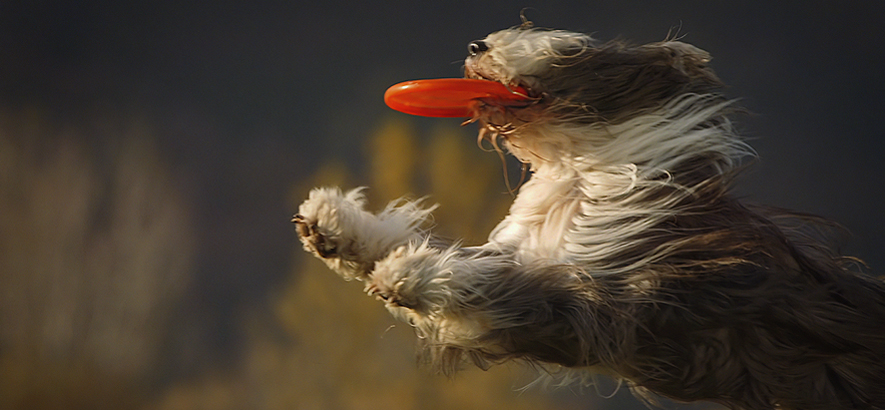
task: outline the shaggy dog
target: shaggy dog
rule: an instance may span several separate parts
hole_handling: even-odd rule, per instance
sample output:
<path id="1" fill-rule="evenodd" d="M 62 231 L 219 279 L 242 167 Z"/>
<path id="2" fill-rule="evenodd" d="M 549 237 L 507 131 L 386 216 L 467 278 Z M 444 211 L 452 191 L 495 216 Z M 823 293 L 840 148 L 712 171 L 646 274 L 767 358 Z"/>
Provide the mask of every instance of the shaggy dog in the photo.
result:
<path id="1" fill-rule="evenodd" d="M 885 409 L 885 284 L 852 270 L 850 260 L 835 253 L 825 223 L 811 216 L 742 204 L 728 194 L 733 178 L 751 149 L 736 136 L 729 118 L 734 104 L 717 93 L 720 82 L 708 66 L 710 54 L 677 40 L 637 46 L 616 42 L 601 43 L 584 34 L 523 27 L 494 33 L 469 45 L 465 75 L 527 89 L 530 99 L 518 102 L 479 100 L 471 108 L 481 136 L 530 166 L 531 178 L 521 187 L 509 213 L 479 248 L 443 245 L 422 228 L 431 213 L 418 202 L 396 201 L 376 215 L 365 210 L 361 190 L 314 189 L 293 220 L 305 248 L 346 279 L 357 279 L 395 315 L 415 327 L 427 362 L 447 374 L 466 361 L 483 368 L 512 358 L 615 376 L 641 395 L 656 394 L 680 401 L 710 400 L 735 409 Z"/>

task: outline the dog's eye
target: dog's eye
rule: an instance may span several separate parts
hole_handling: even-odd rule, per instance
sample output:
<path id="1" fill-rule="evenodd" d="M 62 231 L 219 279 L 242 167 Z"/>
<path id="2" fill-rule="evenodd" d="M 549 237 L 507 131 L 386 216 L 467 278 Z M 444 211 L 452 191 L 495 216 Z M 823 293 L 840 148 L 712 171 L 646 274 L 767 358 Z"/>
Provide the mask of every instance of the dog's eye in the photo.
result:
<path id="1" fill-rule="evenodd" d="M 480 53 L 488 50 L 489 48 L 485 42 L 481 40 L 478 40 L 473 42 L 469 43 L 468 47 L 468 51 L 471 56 L 475 56 Z"/>

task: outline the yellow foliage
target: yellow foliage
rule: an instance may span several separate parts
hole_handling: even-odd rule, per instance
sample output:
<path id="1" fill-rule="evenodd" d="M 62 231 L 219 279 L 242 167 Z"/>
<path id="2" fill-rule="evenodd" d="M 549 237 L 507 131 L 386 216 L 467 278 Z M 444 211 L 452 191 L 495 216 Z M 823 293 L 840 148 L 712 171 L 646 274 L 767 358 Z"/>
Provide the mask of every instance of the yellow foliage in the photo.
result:
<path id="1" fill-rule="evenodd" d="M 369 193 L 372 198 L 382 198 L 395 199 L 411 193 L 415 179 L 416 164 L 422 157 L 417 146 L 414 129 L 410 123 L 404 120 L 399 116 L 389 118 L 369 137 L 369 151 L 371 155 L 369 159 L 369 184 L 373 190 Z"/>
<path id="2" fill-rule="evenodd" d="M 248 380 L 241 378 L 241 374 L 210 372 L 202 377 L 172 386 L 157 402 L 144 406 L 141 410 L 240 410 L 261 408 L 252 400 L 256 397 L 250 393 L 251 386 Z"/>
<path id="3" fill-rule="evenodd" d="M 501 165 L 497 157 L 482 152 L 474 146 L 472 137 L 460 129 L 449 126 L 439 126 L 431 134 L 430 143 L 426 151 L 428 177 L 431 197 L 442 204 L 435 214 L 439 222 L 438 226 L 444 235 L 462 239 L 469 244 L 483 243 L 490 230 L 499 222 L 507 207 L 511 197 L 505 194 Z"/>

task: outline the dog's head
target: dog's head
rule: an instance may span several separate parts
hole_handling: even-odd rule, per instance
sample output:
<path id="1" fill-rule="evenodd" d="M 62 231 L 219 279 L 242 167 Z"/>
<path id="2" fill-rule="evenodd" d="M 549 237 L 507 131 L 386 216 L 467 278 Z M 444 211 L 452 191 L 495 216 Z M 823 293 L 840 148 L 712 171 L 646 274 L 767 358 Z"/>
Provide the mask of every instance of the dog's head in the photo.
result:
<path id="1" fill-rule="evenodd" d="M 547 115 L 574 121 L 617 123 L 648 110 L 656 108 L 677 96 L 686 93 L 708 93 L 721 85 L 714 73 L 706 66 L 711 57 L 707 52 L 688 44 L 677 41 L 668 41 L 636 46 L 617 41 L 601 43 L 584 34 L 565 31 L 517 27 L 493 33 L 485 38 L 469 43 L 465 66 L 465 77 L 497 81 L 509 86 L 523 86 L 535 102 L 527 106 L 507 107 L 517 112 L 519 108 L 543 109 Z"/>
<path id="2" fill-rule="evenodd" d="M 524 87 L 530 99 L 508 102 L 492 99 L 478 99 L 473 106 L 474 120 L 481 125 L 480 139 L 488 139 L 497 148 L 499 138 L 515 157 L 535 167 L 544 164 L 558 166 L 566 162 L 621 164 L 632 163 L 667 167 L 666 159 L 655 163 L 654 159 L 674 155 L 658 149 L 676 144 L 685 144 L 684 150 L 710 150 L 688 147 L 702 137 L 674 142 L 672 135 L 654 130 L 661 122 L 681 120 L 686 128 L 710 126 L 701 124 L 722 110 L 717 109 L 703 115 L 695 115 L 699 107 L 719 103 L 719 95 L 714 91 L 722 85 L 708 65 L 710 54 L 696 47 L 679 41 L 667 41 L 638 46 L 619 41 L 602 43 L 585 34 L 558 30 L 539 29 L 522 26 L 497 32 L 469 44 L 465 68 L 465 77 L 496 81 L 511 87 Z M 640 128 L 651 138 L 638 139 L 623 136 Z M 723 150 L 729 150 L 727 141 L 723 139 Z"/>

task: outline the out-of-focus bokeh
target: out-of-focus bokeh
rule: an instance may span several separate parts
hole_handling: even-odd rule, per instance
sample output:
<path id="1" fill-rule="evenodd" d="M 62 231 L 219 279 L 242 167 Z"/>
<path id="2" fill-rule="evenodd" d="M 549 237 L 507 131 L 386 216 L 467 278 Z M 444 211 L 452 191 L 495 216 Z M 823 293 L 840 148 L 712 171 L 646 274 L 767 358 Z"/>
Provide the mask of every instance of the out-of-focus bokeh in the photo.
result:
<path id="1" fill-rule="evenodd" d="M 474 127 L 452 119 L 421 119 L 390 111 L 380 98 L 389 85 L 412 78 L 459 77 L 467 42 L 518 23 L 521 10 L 538 25 L 593 33 L 599 39 L 661 40 L 674 33 L 713 54 L 713 67 L 750 113 L 735 119 L 762 159 L 741 180 L 736 192 L 749 200 L 820 214 L 843 224 L 851 233 L 844 250 L 865 260 L 874 274 L 885 273 L 885 193 L 881 160 L 885 139 L 879 119 L 885 111 L 885 3 L 876 1 L 698 2 L 582 1 L 382 2 L 219 1 L 200 5 L 177 1 L 0 1 L 0 409 L 124 409 L 157 410 L 212 409 L 645 409 L 624 390 L 605 380 L 594 386 L 545 386 L 536 371 L 518 365 L 466 370 L 449 379 L 428 373 L 414 362 L 414 333 L 362 292 L 361 284 L 343 281 L 301 250 L 288 219 L 315 185 L 368 186 L 371 207 L 378 209 L 399 196 L 425 197 L 441 205 L 435 215 L 438 234 L 480 244 L 511 202 L 499 157 L 476 148 Z M 512 160 L 507 172 L 513 186 L 520 176 Z"/>

